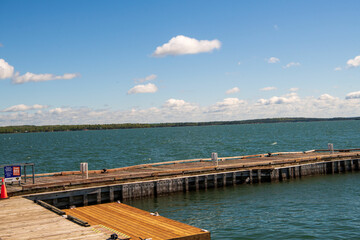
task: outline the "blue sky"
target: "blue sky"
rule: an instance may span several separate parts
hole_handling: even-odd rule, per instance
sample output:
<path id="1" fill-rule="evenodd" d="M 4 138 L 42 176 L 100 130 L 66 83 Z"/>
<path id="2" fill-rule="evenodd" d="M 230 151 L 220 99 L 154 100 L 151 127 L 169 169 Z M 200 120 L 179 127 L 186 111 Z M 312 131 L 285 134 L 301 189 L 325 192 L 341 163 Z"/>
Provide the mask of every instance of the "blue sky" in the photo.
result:
<path id="1" fill-rule="evenodd" d="M 0 8 L 0 126 L 30 124 L 36 125 L 53 124 L 68 124 L 142 122 L 169 122 L 235 120 L 276 117 L 341 117 L 360 116 L 360 34 L 359 1 L 100 1 L 13 1 L 1 0 Z"/>

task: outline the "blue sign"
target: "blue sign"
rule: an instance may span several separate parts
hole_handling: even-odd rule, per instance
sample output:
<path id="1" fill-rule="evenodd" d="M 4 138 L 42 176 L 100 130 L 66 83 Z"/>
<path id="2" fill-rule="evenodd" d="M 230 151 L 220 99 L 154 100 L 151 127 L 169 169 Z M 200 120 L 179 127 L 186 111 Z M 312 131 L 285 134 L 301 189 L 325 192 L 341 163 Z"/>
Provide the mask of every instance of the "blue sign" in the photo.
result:
<path id="1" fill-rule="evenodd" d="M 8 178 L 20 178 L 21 176 L 21 166 L 5 166 L 4 169 L 4 173 L 5 179 Z"/>

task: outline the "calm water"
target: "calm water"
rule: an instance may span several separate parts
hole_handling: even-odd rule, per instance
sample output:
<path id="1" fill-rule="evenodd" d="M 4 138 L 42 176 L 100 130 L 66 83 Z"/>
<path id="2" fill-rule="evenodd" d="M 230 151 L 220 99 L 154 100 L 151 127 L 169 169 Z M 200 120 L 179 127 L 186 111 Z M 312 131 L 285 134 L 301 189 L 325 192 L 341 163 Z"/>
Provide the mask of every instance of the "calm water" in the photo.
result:
<path id="1" fill-rule="evenodd" d="M 334 143 L 335 148 L 360 148 L 360 121 L 338 121 L 334 122 L 288 123 L 169 128 L 69 132 L 16 134 L 0 135 L 0 164 L 22 162 L 35 162 L 37 173 L 73 170 L 79 170 L 79 162 L 88 162 L 90 169 L 112 168 L 146 163 L 195 158 L 209 158 L 212 152 L 218 152 L 219 156 L 231 156 L 281 151 L 297 151 L 326 148 L 328 143 Z M 247 185 L 181 194 L 176 194 L 165 197 L 130 202 L 130 204 L 149 211 L 158 211 L 164 216 L 212 231 L 213 239 L 360 239 L 359 217 L 360 173 L 331 176 L 309 177 L 298 181 L 276 184 Z"/>
<path id="2" fill-rule="evenodd" d="M 150 199 L 136 200 L 125 202 L 131 205 L 149 211 L 158 211 L 160 215 L 211 231 L 213 239 L 360 239 L 360 187 L 359 183 L 360 173 L 333 175 L 317 177 L 308 177 L 301 180 L 275 184 L 245 185 L 192 192 L 186 194 L 180 193 Z"/>

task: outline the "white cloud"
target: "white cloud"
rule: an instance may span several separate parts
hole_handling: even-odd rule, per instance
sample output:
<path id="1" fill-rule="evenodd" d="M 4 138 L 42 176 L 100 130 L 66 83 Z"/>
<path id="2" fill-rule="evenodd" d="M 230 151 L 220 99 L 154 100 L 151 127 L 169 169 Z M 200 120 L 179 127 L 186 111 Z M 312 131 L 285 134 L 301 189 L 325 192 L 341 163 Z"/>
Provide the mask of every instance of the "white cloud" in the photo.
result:
<path id="1" fill-rule="evenodd" d="M 346 95 L 346 99 L 360 99 L 360 91 L 356 91 L 358 92 L 352 92 Z"/>
<path id="2" fill-rule="evenodd" d="M 157 92 L 158 89 L 155 84 L 149 83 L 145 85 L 137 85 L 129 90 L 127 93 L 128 94 L 146 93 L 153 93 Z"/>
<path id="3" fill-rule="evenodd" d="M 263 105 L 280 104 L 289 104 L 294 103 L 300 100 L 297 94 L 295 93 L 289 93 L 291 94 L 287 94 L 281 97 L 275 96 L 269 99 L 259 99 L 257 102 L 258 104 Z"/>
<path id="4" fill-rule="evenodd" d="M 220 114 L 231 115 L 243 110 L 244 109 L 247 107 L 247 102 L 243 100 L 241 100 L 237 98 L 226 98 L 222 101 L 218 102 L 215 104 L 211 106 L 204 108 L 204 112 L 210 114 Z"/>
<path id="5" fill-rule="evenodd" d="M 183 100 L 175 99 L 172 98 L 167 100 L 162 107 L 164 109 L 170 110 L 183 111 L 191 111 L 197 108 L 197 106 L 193 104 L 187 102 Z"/>
<path id="6" fill-rule="evenodd" d="M 282 117 L 343 117 L 360 116 L 360 91 L 348 94 L 351 99 L 341 99 L 325 93 L 318 97 L 307 97 L 301 98 L 295 93 L 293 93 L 278 97 L 273 97 L 269 99 L 261 99 L 257 102 L 249 102 L 236 98 L 227 98 L 214 104 L 206 106 L 199 106 L 195 103 L 186 102 L 185 100 L 172 98 L 167 100 L 162 106 L 143 109 L 120 110 L 100 109 L 93 109 L 85 107 L 57 107 L 50 109 L 27 111 L 8 112 L 0 111 L 0 126 L 19 125 L 43 125 L 66 124 L 95 124 L 118 123 L 146 123 L 169 122 L 214 121 L 225 121 L 251 119 Z"/>
<path id="7" fill-rule="evenodd" d="M 141 83 L 154 80 L 158 77 L 156 76 L 158 75 L 152 74 L 148 76 L 144 78 L 142 78 L 134 79 L 135 83 Z"/>
<path id="8" fill-rule="evenodd" d="M 0 79 L 4 79 L 11 78 L 13 76 L 14 72 L 14 67 L 8 64 L 4 59 L 0 59 Z"/>
<path id="9" fill-rule="evenodd" d="M 240 65 L 243 63 L 239 61 L 237 64 Z"/>
<path id="10" fill-rule="evenodd" d="M 172 38 L 169 42 L 162 45 L 163 46 L 158 46 L 152 56 L 159 57 L 163 57 L 169 55 L 177 55 L 194 54 L 206 52 L 211 52 L 215 49 L 220 49 L 222 43 L 217 39 L 209 41 L 210 40 L 198 40 L 194 38 L 190 38 L 182 35 L 177 36 Z"/>
<path id="11" fill-rule="evenodd" d="M 232 88 L 226 91 L 226 94 L 232 94 L 240 92 L 240 89 L 237 87 L 233 87 L 235 88 Z"/>
<path id="12" fill-rule="evenodd" d="M 267 62 L 270 63 L 278 63 L 280 61 L 279 58 L 273 57 L 269 57 L 271 58 L 267 59 Z"/>
<path id="13" fill-rule="evenodd" d="M 187 104 L 186 103 L 184 100 L 172 99 L 168 99 L 163 106 L 167 108 L 178 108 L 183 106 Z"/>
<path id="14" fill-rule="evenodd" d="M 336 99 L 336 98 L 328 94 L 323 94 L 317 99 L 320 100 L 326 100 L 324 101 L 332 100 Z"/>
<path id="15" fill-rule="evenodd" d="M 341 67 L 338 67 L 334 68 L 334 71 L 341 71 L 343 69 Z"/>
<path id="16" fill-rule="evenodd" d="M 289 91 L 294 92 L 296 92 L 300 89 L 298 88 L 290 88 Z"/>
<path id="17" fill-rule="evenodd" d="M 282 67 L 284 68 L 284 69 L 297 66 L 300 66 L 300 63 L 298 62 L 291 62 L 286 65 Z"/>
<path id="18" fill-rule="evenodd" d="M 79 76 L 79 74 L 71 73 L 67 73 L 59 76 L 51 74 L 36 74 L 28 72 L 21 76 L 20 75 L 18 72 L 13 76 L 12 81 L 12 83 L 17 84 L 21 84 L 29 82 L 41 82 L 55 80 L 67 80 L 75 78 Z"/>
<path id="19" fill-rule="evenodd" d="M 28 82 L 40 82 L 54 80 L 68 80 L 80 76 L 79 74 L 73 73 L 67 73 L 59 76 L 51 74 L 36 74 L 29 72 L 25 73 L 24 75 L 20 75 L 19 71 L 14 74 L 14 67 L 8 64 L 4 59 L 0 59 L 0 79 L 11 79 L 12 83 L 15 84 L 22 84 Z"/>
<path id="20" fill-rule="evenodd" d="M 50 110 L 49 109 L 49 113 L 54 114 L 61 114 L 67 111 L 69 111 L 72 109 L 68 108 L 55 108 Z"/>
<path id="21" fill-rule="evenodd" d="M 275 90 L 278 88 L 274 87 L 265 87 L 259 90 L 264 91 L 270 91 Z"/>
<path id="22" fill-rule="evenodd" d="M 349 59 L 347 62 L 347 66 L 350 67 L 359 67 L 360 65 L 360 55 L 358 56 L 357 56 L 353 59 Z"/>
<path id="23" fill-rule="evenodd" d="M 31 110 L 35 110 L 47 108 L 47 106 L 36 104 L 31 106 L 23 104 L 18 104 L 20 105 L 15 105 L 10 107 L 3 110 L 2 112 L 18 112 Z"/>
<path id="24" fill-rule="evenodd" d="M 237 105 L 246 103 L 246 101 L 238 99 L 239 98 L 227 98 L 225 99 L 221 102 L 216 103 L 217 106 L 225 107 L 225 106 L 229 107 L 227 106 L 235 106 Z"/>

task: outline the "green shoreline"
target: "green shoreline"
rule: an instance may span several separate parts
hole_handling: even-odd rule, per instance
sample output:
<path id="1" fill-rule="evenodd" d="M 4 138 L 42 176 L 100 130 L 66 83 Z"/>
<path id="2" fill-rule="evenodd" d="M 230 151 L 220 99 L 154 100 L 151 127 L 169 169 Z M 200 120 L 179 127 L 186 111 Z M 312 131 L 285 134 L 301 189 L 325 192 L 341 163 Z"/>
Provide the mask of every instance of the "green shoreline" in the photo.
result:
<path id="1" fill-rule="evenodd" d="M 360 117 L 350 117 L 344 118 L 338 117 L 336 118 L 276 118 L 256 119 L 250 120 L 228 121 L 195 122 L 162 123 L 155 123 L 151 124 L 141 123 L 134 123 L 112 124 L 93 124 L 71 125 L 49 125 L 37 126 L 33 125 L 13 126 L 8 126 L 0 127 L 0 134 L 13 133 L 45 132 L 52 132 L 73 131 L 96 130 L 123 129 L 146 128 L 171 127 L 198 126 L 225 125 L 252 124 L 276 123 L 287 122 L 305 122 L 328 121 L 357 120 L 360 120 Z"/>

